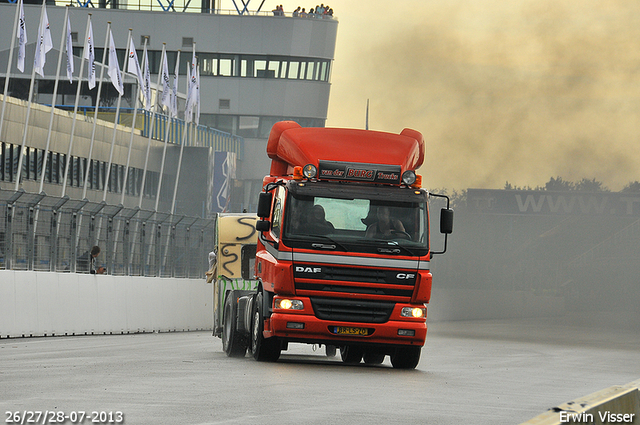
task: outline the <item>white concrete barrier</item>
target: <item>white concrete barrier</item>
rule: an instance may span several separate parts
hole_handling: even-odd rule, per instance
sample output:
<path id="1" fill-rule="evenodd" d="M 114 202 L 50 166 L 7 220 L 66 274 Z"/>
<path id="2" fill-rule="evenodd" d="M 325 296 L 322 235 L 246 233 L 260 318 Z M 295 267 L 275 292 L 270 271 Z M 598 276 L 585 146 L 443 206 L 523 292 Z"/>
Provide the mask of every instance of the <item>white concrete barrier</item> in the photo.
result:
<path id="1" fill-rule="evenodd" d="M 25 271 L 0 270 L 0 338 L 29 336 L 151 332 L 212 329 L 212 285 L 200 279 L 137 277 Z M 562 297 L 539 296 L 519 291 L 498 291 L 458 289 L 434 287 L 429 313 L 429 321 L 495 319 L 515 317 L 557 316 L 564 314 L 564 301 Z"/>
<path id="2" fill-rule="evenodd" d="M 70 335 L 205 330 L 212 330 L 212 286 L 203 279 L 162 278 L 20 271 L 0 270 L 0 338 L 31 336 Z"/>

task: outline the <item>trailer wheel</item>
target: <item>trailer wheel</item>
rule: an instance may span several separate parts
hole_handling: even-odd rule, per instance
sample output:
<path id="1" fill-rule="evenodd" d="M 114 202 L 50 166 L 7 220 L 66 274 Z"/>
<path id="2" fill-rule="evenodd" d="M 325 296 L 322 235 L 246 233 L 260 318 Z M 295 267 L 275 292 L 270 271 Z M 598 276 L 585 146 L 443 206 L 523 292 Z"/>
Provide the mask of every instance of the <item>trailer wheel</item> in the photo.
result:
<path id="1" fill-rule="evenodd" d="M 254 301 L 252 319 L 251 335 L 250 352 L 257 361 L 264 361 L 273 362 L 277 361 L 281 353 L 280 341 L 276 337 L 268 338 L 264 338 L 263 334 L 264 328 L 263 297 L 263 293 L 258 293 Z"/>
<path id="2" fill-rule="evenodd" d="M 415 346 L 409 346 L 405 347 L 397 348 L 395 353 L 391 357 L 391 362 L 394 368 L 403 369 L 415 369 L 419 362 L 421 351 L 421 347 Z"/>
<path id="3" fill-rule="evenodd" d="M 237 296 L 235 291 L 230 291 L 227 296 L 224 304 L 223 317 L 222 336 L 223 348 L 228 357 L 244 357 L 246 353 L 247 347 L 246 340 L 236 331 L 237 315 Z"/>
<path id="4" fill-rule="evenodd" d="M 341 360 L 345 363 L 353 364 L 357 364 L 361 362 L 363 355 L 363 349 L 355 346 L 345 346 L 340 348 Z"/>

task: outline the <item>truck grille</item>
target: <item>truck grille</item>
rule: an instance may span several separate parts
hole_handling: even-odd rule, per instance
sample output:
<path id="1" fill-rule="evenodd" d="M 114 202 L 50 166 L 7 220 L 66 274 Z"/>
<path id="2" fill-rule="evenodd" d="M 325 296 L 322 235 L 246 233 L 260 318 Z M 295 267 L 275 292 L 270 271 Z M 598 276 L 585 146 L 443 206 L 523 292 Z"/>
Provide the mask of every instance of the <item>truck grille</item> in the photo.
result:
<path id="1" fill-rule="evenodd" d="M 315 314 L 319 319 L 349 322 L 380 323 L 387 322 L 395 306 L 393 302 L 366 301 L 329 298 L 320 298 L 312 297 L 311 302 Z"/>
<path id="2" fill-rule="evenodd" d="M 412 296 L 415 286 L 417 273 L 413 270 L 393 269 L 376 269 L 359 267 L 339 266 L 330 266 L 296 263 L 294 269 L 294 279 L 296 291 L 299 295 L 322 296 L 334 293 L 337 297 L 346 293 L 376 296 L 388 299 L 392 296 L 394 301 L 408 301 Z"/>

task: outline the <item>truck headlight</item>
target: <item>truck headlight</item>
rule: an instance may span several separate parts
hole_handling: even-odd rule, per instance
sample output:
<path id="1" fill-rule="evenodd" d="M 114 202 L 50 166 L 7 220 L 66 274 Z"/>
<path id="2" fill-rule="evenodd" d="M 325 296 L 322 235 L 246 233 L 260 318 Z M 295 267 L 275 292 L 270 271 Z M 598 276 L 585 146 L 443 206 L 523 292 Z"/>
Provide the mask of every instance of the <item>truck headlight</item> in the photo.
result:
<path id="1" fill-rule="evenodd" d="M 401 315 L 402 317 L 406 317 L 421 318 L 426 317 L 426 308 L 424 307 L 403 307 L 401 311 Z"/>
<path id="2" fill-rule="evenodd" d="M 416 181 L 416 174 L 415 172 L 411 170 L 406 170 L 402 175 L 402 182 L 407 185 L 409 186 L 415 183 Z"/>
<path id="3" fill-rule="evenodd" d="M 274 305 L 275 309 L 292 310 L 300 310 L 304 309 L 304 303 L 300 300 L 295 300 L 289 299 L 283 298 L 285 299 L 276 299 Z"/>
<path id="4" fill-rule="evenodd" d="M 307 178 L 308 179 L 315 178 L 317 175 L 317 168 L 312 164 L 308 164 L 303 167 L 302 172 L 303 176 Z"/>

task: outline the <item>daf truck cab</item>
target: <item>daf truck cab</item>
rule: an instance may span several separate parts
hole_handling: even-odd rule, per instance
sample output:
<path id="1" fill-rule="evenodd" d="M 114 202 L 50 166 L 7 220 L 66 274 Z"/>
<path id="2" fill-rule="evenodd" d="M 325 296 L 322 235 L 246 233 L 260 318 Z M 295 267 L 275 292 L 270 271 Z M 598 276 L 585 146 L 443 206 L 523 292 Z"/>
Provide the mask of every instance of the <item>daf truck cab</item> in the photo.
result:
<path id="1" fill-rule="evenodd" d="M 432 278 L 430 267 L 432 256 L 446 252 L 447 235 L 452 232 L 453 214 L 446 196 L 433 194 L 423 189 L 416 171 L 424 160 L 425 149 L 422 134 L 408 128 L 397 134 L 354 129 L 304 128 L 293 122 L 280 122 L 273 126 L 267 146 L 267 153 L 272 161 L 270 173 L 264 179 L 258 205 L 257 242 L 255 265 L 256 288 L 249 291 L 228 291 L 225 295 L 222 335 L 224 350 L 231 356 L 244 356 L 247 350 L 258 360 L 275 362 L 290 343 L 324 344 L 329 354 L 337 346 L 343 362 L 380 364 L 388 354 L 394 367 L 404 369 L 417 367 L 427 331 L 427 304 L 430 300 Z M 434 197 L 444 198 L 447 206 L 440 211 L 440 232 L 444 234 L 436 250 L 431 245 L 429 201 Z"/>

